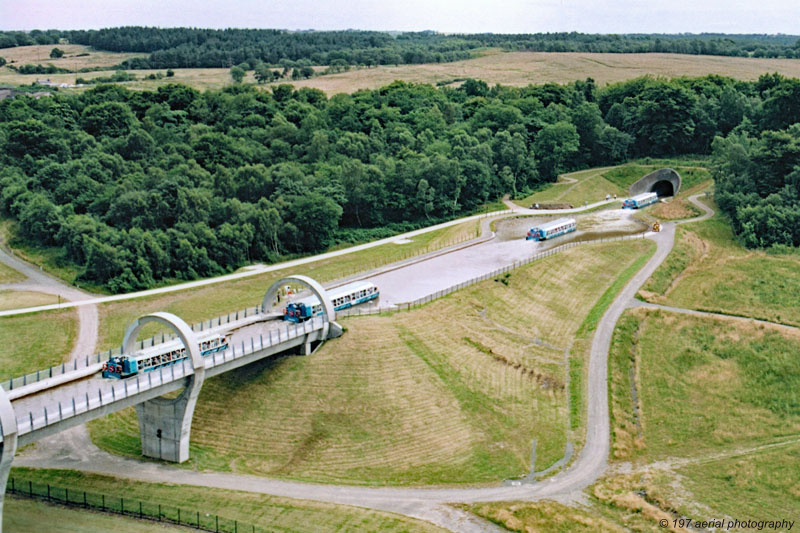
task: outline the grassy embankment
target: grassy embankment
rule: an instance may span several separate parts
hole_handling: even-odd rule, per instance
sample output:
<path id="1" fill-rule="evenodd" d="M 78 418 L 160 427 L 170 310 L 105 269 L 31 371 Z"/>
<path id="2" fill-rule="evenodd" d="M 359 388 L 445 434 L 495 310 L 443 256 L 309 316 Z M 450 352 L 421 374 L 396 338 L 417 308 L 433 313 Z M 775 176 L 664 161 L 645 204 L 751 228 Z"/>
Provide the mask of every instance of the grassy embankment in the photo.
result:
<path id="1" fill-rule="evenodd" d="M 225 470 L 320 481 L 376 484 L 479 483 L 527 474 L 532 439 L 537 438 L 537 471 L 546 468 L 562 456 L 568 431 L 564 355 L 582 322 L 611 284 L 653 245 L 649 242 L 635 241 L 578 247 L 514 271 L 506 284 L 489 280 L 415 310 L 386 316 L 353 317 L 342 321 L 349 331 L 341 338 L 327 343 L 312 357 L 286 357 L 255 364 L 207 381 L 194 414 L 191 468 Z M 91 423 L 92 438 L 103 448 L 130 456 L 140 455 L 136 415 L 130 410 Z"/>
<path id="2" fill-rule="evenodd" d="M 17 468 L 11 473 L 18 478 L 69 489 L 71 494 L 78 494 L 82 491 L 105 494 L 108 501 L 122 497 L 131 501 L 140 500 L 154 505 L 161 504 L 165 507 L 180 507 L 186 512 L 184 516 L 193 519 L 196 511 L 246 523 L 272 531 L 294 532 L 383 531 L 412 532 L 439 532 L 443 530 L 428 523 L 390 513 L 343 505 L 338 505 L 237 491 L 161 483 L 148 483 L 66 470 L 42 470 Z M 4 512 L 5 530 L 24 532 L 34 531 L 117 532 L 164 531 L 163 526 L 151 522 L 81 510 L 75 510 L 21 498 L 7 498 Z M 170 531 L 187 531 L 183 528 L 168 527 Z M 63 498 L 63 492 L 59 492 L 58 497 Z"/>
<path id="3" fill-rule="evenodd" d="M 742 326 L 741 321 L 693 317 L 666 312 L 639 310 L 628 311 L 619 322 L 609 359 L 610 373 L 612 441 L 611 462 L 633 462 L 631 474 L 610 474 L 593 485 L 588 508 L 579 510 L 550 503 L 505 502 L 473 505 L 469 510 L 520 532 L 527 526 L 549 531 L 618 530 L 661 531 L 658 520 L 685 517 L 703 521 L 713 517 L 761 520 L 790 518 L 800 505 L 798 460 L 800 456 L 800 405 L 796 391 L 800 388 L 800 333 L 790 333 L 768 326 Z"/>
<path id="4" fill-rule="evenodd" d="M 0 353 L 0 381 L 4 380 L 59 363 L 70 353 L 77 333 L 77 313 L 73 310 L 67 310 L 12 317 L 0 317 L 0 345 L 3 349 Z M 0 310 L 45 303 L 56 303 L 57 297 L 36 292 L 0 290 Z M 0 263 L 0 283 L 11 283 L 26 279 L 20 273 Z"/>
<path id="5" fill-rule="evenodd" d="M 695 166 L 698 162 L 692 161 L 647 159 L 642 161 L 611 167 L 594 168 L 561 175 L 558 181 L 544 189 L 514 202 L 523 207 L 529 207 L 535 203 L 565 203 L 578 207 L 586 203 L 590 204 L 605 199 L 606 194 L 615 195 L 620 199 L 626 197 L 628 187 L 645 175 L 655 170 L 668 166 L 677 170 L 681 175 L 683 181 L 681 190 L 677 196 L 668 203 L 663 203 L 647 211 L 656 217 L 665 219 L 688 218 L 697 214 L 697 210 L 686 201 L 687 197 L 706 187 L 711 179 L 710 173 L 704 168 Z"/>
<path id="6" fill-rule="evenodd" d="M 800 254 L 773 254 L 758 250 L 747 250 L 735 241 L 729 224 L 723 214 L 717 214 L 712 218 L 703 222 L 683 225 L 677 229 L 675 248 L 643 288 L 639 295 L 649 302 L 755 318 L 792 325 L 800 325 L 800 307 L 796 296 L 800 293 Z M 707 197 L 705 201 L 716 208 Z"/>

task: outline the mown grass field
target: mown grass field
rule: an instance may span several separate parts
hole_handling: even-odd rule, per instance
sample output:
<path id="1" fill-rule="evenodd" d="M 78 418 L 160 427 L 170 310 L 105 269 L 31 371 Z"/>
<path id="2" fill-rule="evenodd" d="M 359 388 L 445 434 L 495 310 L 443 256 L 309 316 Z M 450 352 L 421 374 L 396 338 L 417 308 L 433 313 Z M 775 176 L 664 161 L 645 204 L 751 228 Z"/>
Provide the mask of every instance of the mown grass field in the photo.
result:
<path id="1" fill-rule="evenodd" d="M 422 234 L 413 238 L 408 242 L 390 243 L 356 252 L 237 280 L 182 291 L 118 302 L 99 305 L 100 319 L 98 349 L 105 350 L 120 345 L 126 326 L 138 317 L 149 312 L 166 311 L 176 314 L 191 323 L 261 304 L 264 295 L 273 282 L 289 274 L 302 274 L 307 275 L 323 283 L 340 279 L 397 261 L 444 248 L 452 244 L 470 240 L 478 234 L 478 222 L 471 221 Z M 144 329 L 142 337 L 154 334 L 156 329 Z"/>
<path id="2" fill-rule="evenodd" d="M 800 293 L 800 254 L 772 254 L 758 250 L 748 250 L 736 242 L 729 224 L 723 215 L 717 214 L 712 218 L 703 222 L 684 225 L 677 229 L 675 248 L 643 288 L 639 295 L 648 301 L 680 307 L 744 316 L 793 325 L 800 325 L 800 307 L 796 296 Z M 710 199 L 703 200 L 716 209 Z"/>
<path id="3" fill-rule="evenodd" d="M 13 269 L 2 263 L 0 263 L 0 284 L 11 283 L 19 282 L 25 279 L 25 276 Z"/>
<path id="4" fill-rule="evenodd" d="M 52 304 L 57 304 L 59 300 L 58 296 L 39 292 L 27 291 L 0 290 L 0 310 L 4 310 Z"/>
<path id="5" fill-rule="evenodd" d="M 487 482 L 528 474 L 532 439 L 537 438 L 536 470 L 544 469 L 562 456 L 568 431 L 565 352 L 585 317 L 619 274 L 649 249 L 649 241 L 585 245 L 516 270 L 507 282 L 488 280 L 410 312 L 344 319 L 345 336 L 327 343 L 311 357 L 286 357 L 256 364 L 207 381 L 196 410 L 192 432 L 191 468 L 225 470 L 320 481 L 377 484 L 454 484 Z M 133 410 L 92 422 L 90 428 L 94 441 L 107 450 L 138 457 L 140 448 L 136 418 Z"/>
<path id="6" fill-rule="evenodd" d="M 293 532 L 385 531 L 430 533 L 443 531 L 429 523 L 385 512 L 350 506 L 272 496 L 254 493 L 163 483 L 146 483 L 109 476 L 91 474 L 67 470 L 47 470 L 16 468 L 12 473 L 17 479 L 69 489 L 72 495 L 84 491 L 105 495 L 108 501 L 122 497 L 131 501 L 137 500 L 167 507 L 180 507 L 191 519 L 199 509 L 201 516 L 206 513 L 264 528 L 272 531 Z M 27 512 L 15 517 L 17 509 L 13 507 L 4 511 L 7 527 L 9 520 L 29 528 L 16 531 L 62 531 L 57 527 L 50 529 L 36 527 L 35 514 Z M 34 510 L 38 509 L 46 517 L 64 508 L 26 500 L 13 500 L 28 504 Z M 96 531 L 150 531 L 151 522 L 126 519 L 120 523 L 140 524 L 142 529 L 116 529 L 112 522 L 109 528 Z M 78 526 L 81 515 L 85 517 L 90 526 L 94 518 L 107 517 L 118 520 L 117 516 L 81 511 L 75 512 Z M 95 531 L 88 529 L 76 529 L 73 531 Z M 63 497 L 63 491 L 59 491 L 59 497 Z M 239 531 L 250 531 L 240 527 Z M 186 531 L 183 527 L 175 530 Z"/>
<path id="7" fill-rule="evenodd" d="M 45 312 L 0 318 L 0 345 L 3 349 L 0 353 L 0 380 L 5 380 L 60 363 L 71 351 L 78 332 L 77 312 L 73 309 Z"/>

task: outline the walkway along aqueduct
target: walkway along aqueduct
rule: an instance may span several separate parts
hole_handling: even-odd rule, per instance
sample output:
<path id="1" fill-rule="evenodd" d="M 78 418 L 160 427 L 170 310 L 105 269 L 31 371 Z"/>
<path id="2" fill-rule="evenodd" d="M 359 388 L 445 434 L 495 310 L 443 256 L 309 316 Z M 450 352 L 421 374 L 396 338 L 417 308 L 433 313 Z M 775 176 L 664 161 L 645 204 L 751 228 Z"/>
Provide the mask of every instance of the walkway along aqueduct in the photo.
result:
<path id="1" fill-rule="evenodd" d="M 54 375 L 52 368 L 30 383 L 14 386 L 18 380 L 11 380 L 0 387 L 0 513 L 0 524 L 2 519 L 2 503 L 11 466 L 17 448 L 53 434 L 134 405 L 137 409 L 143 455 L 171 462 L 185 462 L 189 457 L 189 440 L 195 404 L 205 379 L 297 347 L 306 355 L 311 353 L 311 344 L 342 335 L 342 329 L 335 321 L 336 313 L 323 287 L 316 281 L 305 276 L 295 275 L 276 281 L 266 293 L 261 306 L 235 315 L 213 319 L 191 327 L 175 314 L 159 312 L 141 317 L 128 326 L 120 350 L 121 354 L 133 354 L 137 347 L 137 336 L 145 325 L 155 322 L 170 328 L 186 349 L 188 358 L 124 380 L 104 379 L 98 377 L 108 353 L 65 365 Z M 278 319 L 282 314 L 272 310 L 279 289 L 288 283 L 298 283 L 307 286 L 323 305 L 322 315 L 296 325 Z M 234 337 L 228 349 L 205 356 L 201 356 L 199 332 L 206 336 L 231 332 L 242 332 Z M 175 399 L 163 396 L 182 389 Z M 157 345 L 154 337 L 148 346 Z M 161 342 L 172 340 L 162 336 Z M 138 348 L 147 346 L 143 340 Z"/>

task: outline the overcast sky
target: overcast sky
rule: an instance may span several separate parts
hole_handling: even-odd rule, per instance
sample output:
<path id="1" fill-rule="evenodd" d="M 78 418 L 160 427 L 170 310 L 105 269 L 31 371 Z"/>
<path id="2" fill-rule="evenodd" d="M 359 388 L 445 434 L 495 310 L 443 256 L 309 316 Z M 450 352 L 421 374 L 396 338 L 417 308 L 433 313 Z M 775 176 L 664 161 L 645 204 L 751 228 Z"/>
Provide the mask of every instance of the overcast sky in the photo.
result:
<path id="1" fill-rule="evenodd" d="M 434 30 L 444 32 L 528 33 L 555 31 L 577 31 L 591 33 L 660 33 L 703 32 L 800 34 L 800 0 L 393 0 L 84 0 L 0 0 L 0 30 L 80 29 L 135 25 L 168 27 L 183 26 L 218 28 L 230 27 L 308 29 Z"/>

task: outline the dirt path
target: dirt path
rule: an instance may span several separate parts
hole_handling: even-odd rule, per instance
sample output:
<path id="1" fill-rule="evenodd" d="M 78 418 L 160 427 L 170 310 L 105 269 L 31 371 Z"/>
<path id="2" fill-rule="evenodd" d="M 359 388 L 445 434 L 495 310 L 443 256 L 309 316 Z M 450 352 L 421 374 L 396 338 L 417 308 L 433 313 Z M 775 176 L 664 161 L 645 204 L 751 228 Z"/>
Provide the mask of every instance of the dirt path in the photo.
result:
<path id="1" fill-rule="evenodd" d="M 85 431 L 78 428 L 65 433 L 54 446 L 22 454 L 15 461 L 16 465 L 43 468 L 67 468 L 151 482 L 169 481 L 180 484 L 245 491 L 358 506 L 389 511 L 425 520 L 453 531 L 500 531 L 497 527 L 472 515 L 444 505 L 451 502 L 464 502 L 556 499 L 562 501 L 579 500 L 583 489 L 593 483 L 607 468 L 610 432 L 608 407 L 607 360 L 612 335 L 621 314 L 631 305 L 638 290 L 665 259 L 673 247 L 676 223 L 665 223 L 661 232 L 648 235 L 657 245 L 656 252 L 643 268 L 631 279 L 601 318 L 592 343 L 589 362 L 587 436 L 585 444 L 572 464 L 563 471 L 541 482 L 530 484 L 467 488 L 383 488 L 305 483 L 226 473 L 198 472 L 164 464 L 115 456 L 99 450 L 89 441 Z M 705 215 L 693 220 L 703 220 L 713 215 L 713 211 L 697 201 L 696 196 L 689 199 L 704 211 Z"/>

